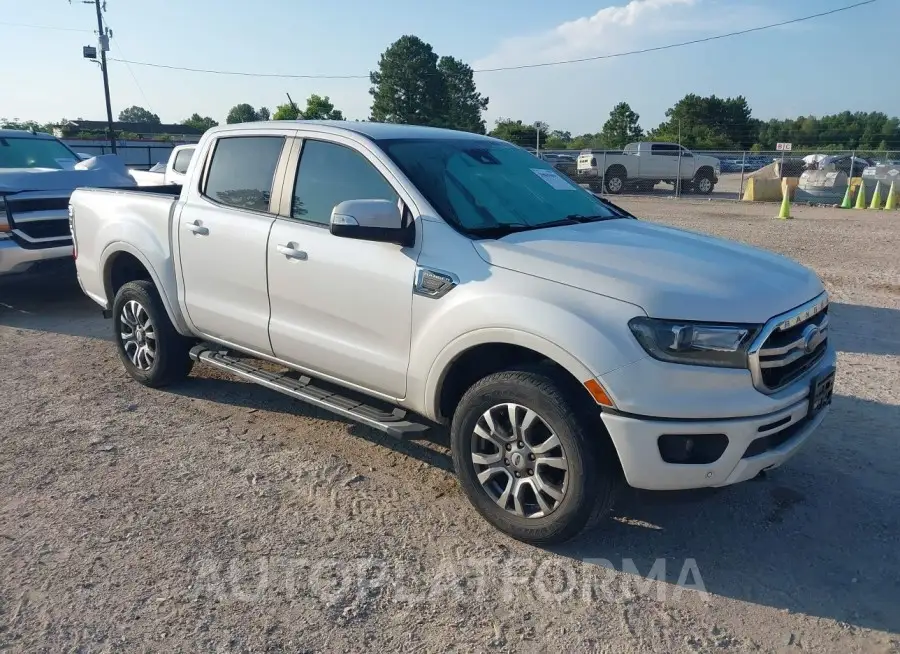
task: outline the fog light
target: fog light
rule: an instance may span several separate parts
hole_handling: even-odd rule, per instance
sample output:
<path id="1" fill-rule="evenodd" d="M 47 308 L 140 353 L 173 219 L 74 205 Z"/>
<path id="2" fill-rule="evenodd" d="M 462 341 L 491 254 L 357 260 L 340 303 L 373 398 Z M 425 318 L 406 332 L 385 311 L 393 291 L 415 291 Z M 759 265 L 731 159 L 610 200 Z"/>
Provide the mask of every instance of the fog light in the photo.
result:
<path id="1" fill-rule="evenodd" d="M 723 434 L 665 434 L 658 437 L 658 447 L 662 458 L 666 463 L 683 464 L 708 464 L 717 461 L 728 446 L 728 438 Z"/>

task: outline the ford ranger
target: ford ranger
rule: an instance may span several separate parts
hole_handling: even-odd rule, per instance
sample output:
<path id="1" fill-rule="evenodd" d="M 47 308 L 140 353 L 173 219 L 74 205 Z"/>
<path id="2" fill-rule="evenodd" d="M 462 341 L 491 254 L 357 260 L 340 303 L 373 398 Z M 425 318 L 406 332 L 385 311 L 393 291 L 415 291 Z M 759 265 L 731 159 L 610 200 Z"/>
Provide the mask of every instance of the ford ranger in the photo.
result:
<path id="1" fill-rule="evenodd" d="M 787 258 L 740 244 L 645 222 L 589 192 L 519 147 L 489 137 L 433 128 L 360 122 L 277 121 L 216 127 L 201 137 L 182 187 L 154 190 L 77 189 L 71 198 L 70 215 L 79 283 L 111 320 L 118 355 L 130 377 L 152 388 L 182 380 L 199 361 L 393 435 L 415 437 L 433 426 L 448 425 L 454 467 L 466 496 L 491 524 L 517 539 L 543 544 L 568 540 L 608 511 L 622 480 L 635 488 L 665 490 L 726 486 L 750 479 L 789 460 L 821 424 L 831 400 L 836 356 L 828 337 L 828 297 L 817 275 Z"/>

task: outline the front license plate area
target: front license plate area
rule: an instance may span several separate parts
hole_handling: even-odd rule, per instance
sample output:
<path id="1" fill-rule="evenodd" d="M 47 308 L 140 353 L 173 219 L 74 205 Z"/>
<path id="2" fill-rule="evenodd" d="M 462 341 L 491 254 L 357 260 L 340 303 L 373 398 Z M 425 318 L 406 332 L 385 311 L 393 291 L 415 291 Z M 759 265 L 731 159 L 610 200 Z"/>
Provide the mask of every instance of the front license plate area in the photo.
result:
<path id="1" fill-rule="evenodd" d="M 827 372 L 814 378 L 811 384 L 809 399 L 809 409 L 808 413 L 809 417 L 813 417 L 830 404 L 833 396 L 833 389 L 835 377 L 835 369 L 832 369 Z"/>

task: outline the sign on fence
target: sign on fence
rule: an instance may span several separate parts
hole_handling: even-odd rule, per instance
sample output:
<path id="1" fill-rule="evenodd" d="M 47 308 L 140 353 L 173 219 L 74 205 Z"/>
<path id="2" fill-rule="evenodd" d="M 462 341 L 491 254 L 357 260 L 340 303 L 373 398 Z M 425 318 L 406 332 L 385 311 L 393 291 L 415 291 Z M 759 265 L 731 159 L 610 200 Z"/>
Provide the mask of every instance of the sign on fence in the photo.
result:
<path id="1" fill-rule="evenodd" d="M 792 149 L 792 143 L 777 143 L 776 146 L 776 150 L 779 151 L 791 151 Z"/>

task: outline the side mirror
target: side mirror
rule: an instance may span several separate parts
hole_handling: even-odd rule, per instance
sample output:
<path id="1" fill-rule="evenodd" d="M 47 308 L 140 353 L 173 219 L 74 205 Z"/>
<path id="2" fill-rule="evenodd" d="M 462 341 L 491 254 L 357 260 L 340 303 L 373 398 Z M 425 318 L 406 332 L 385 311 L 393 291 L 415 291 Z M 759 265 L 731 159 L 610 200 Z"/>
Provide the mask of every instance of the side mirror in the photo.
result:
<path id="1" fill-rule="evenodd" d="M 394 243 L 406 247 L 414 245 L 414 234 L 411 227 L 404 226 L 398 203 L 381 199 L 345 200 L 334 207 L 330 220 L 330 232 L 335 236 L 380 242 Z"/>

